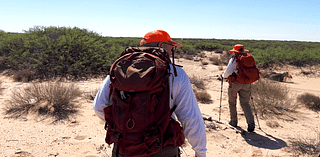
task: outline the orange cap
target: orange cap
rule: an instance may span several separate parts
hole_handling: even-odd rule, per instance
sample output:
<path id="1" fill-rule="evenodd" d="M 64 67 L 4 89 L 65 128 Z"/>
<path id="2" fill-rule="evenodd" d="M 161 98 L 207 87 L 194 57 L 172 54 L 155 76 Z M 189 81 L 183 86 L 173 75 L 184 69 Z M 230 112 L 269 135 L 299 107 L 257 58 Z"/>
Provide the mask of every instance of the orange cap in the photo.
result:
<path id="1" fill-rule="evenodd" d="M 168 42 L 173 45 L 177 47 L 178 48 L 179 48 L 183 45 L 179 43 L 173 41 L 170 36 L 166 31 L 160 30 L 156 30 L 154 31 L 148 32 L 143 38 L 140 43 L 140 47 L 141 46 L 147 43 L 160 42 Z"/>
<path id="2" fill-rule="evenodd" d="M 247 53 L 250 51 L 245 49 L 244 50 L 244 46 L 240 44 L 236 44 L 232 50 L 229 50 L 229 53 L 235 53 L 233 52 L 237 53 L 241 53 L 238 51 L 242 49 Z"/>

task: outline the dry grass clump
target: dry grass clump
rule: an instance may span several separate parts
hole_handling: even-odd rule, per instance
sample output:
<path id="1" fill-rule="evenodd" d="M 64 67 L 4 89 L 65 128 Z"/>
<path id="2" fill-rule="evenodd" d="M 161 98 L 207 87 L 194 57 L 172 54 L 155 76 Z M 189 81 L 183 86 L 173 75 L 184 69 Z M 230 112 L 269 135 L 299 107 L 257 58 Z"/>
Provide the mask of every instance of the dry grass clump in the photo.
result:
<path id="1" fill-rule="evenodd" d="M 320 111 L 320 97 L 314 95 L 309 93 L 304 93 L 306 94 L 303 94 L 297 97 L 297 101 L 301 103 L 305 104 L 306 107 L 314 111 Z"/>
<path id="2" fill-rule="evenodd" d="M 290 139 L 289 142 L 288 150 L 291 152 L 293 152 L 297 155 L 299 156 L 302 155 L 316 156 L 320 155 L 320 132 L 316 130 L 313 131 L 314 135 L 313 136 L 311 131 L 307 133 L 308 137 L 299 137 Z"/>
<path id="3" fill-rule="evenodd" d="M 220 65 L 222 62 L 219 56 L 217 55 L 213 55 L 215 56 L 209 57 L 209 61 L 210 60 L 212 64 L 216 65 Z"/>
<path id="4" fill-rule="evenodd" d="M 2 81 L 0 81 L 0 95 L 2 95 L 3 90 L 2 85 Z"/>
<path id="5" fill-rule="evenodd" d="M 252 92 L 253 99 L 255 104 L 255 107 L 259 113 L 263 116 L 264 115 L 281 115 L 288 111 L 294 111 L 297 107 L 297 105 L 293 105 L 292 101 L 289 97 L 289 88 L 285 85 L 281 84 L 278 82 L 271 81 L 266 79 L 260 79 L 260 80 L 252 84 L 251 88 Z"/>
<path id="6" fill-rule="evenodd" d="M 201 60 L 201 64 L 204 65 L 208 65 L 209 63 L 206 59 L 202 59 L 204 60 Z"/>
<path id="7" fill-rule="evenodd" d="M 192 55 L 184 55 L 184 58 L 188 60 L 193 60 L 194 58 L 194 56 Z"/>
<path id="8" fill-rule="evenodd" d="M 21 82 L 20 81 L 24 82 L 28 82 L 33 80 L 34 78 L 34 74 L 36 74 L 32 71 L 28 69 L 24 69 L 19 71 L 14 72 L 13 76 L 13 80 L 17 82 Z"/>
<path id="9" fill-rule="evenodd" d="M 227 52 L 228 51 L 223 51 L 222 55 L 220 57 L 221 62 L 226 65 L 227 65 L 229 61 L 233 56 L 234 55 Z"/>
<path id="10" fill-rule="evenodd" d="M 267 121 L 266 124 L 268 126 L 271 128 L 278 128 L 280 126 L 278 122 L 276 121 Z"/>
<path id="11" fill-rule="evenodd" d="M 82 92 L 73 84 L 64 84 L 60 82 L 48 82 L 46 83 L 33 83 L 28 86 L 16 90 L 12 92 L 11 97 L 7 106 L 6 105 L 5 114 L 10 115 L 11 118 L 23 118 L 29 114 L 29 113 L 33 113 L 39 116 L 51 117 L 55 118 L 55 121 L 63 120 L 68 119 L 70 115 L 77 113 L 77 107 L 74 103 L 75 99 L 81 96 Z"/>
<path id="12" fill-rule="evenodd" d="M 212 103 L 211 96 L 210 94 L 205 91 L 195 91 L 195 95 L 198 102 L 199 101 L 201 103 L 207 104 Z"/>
<path id="13" fill-rule="evenodd" d="M 205 88 L 204 80 L 202 78 L 198 77 L 197 77 L 194 75 L 193 74 L 190 78 L 189 77 L 191 84 L 195 85 L 198 89 L 204 90 Z"/>
<path id="14" fill-rule="evenodd" d="M 202 52 L 200 53 L 198 53 L 197 56 L 201 58 L 205 58 L 206 56 L 206 54 Z"/>

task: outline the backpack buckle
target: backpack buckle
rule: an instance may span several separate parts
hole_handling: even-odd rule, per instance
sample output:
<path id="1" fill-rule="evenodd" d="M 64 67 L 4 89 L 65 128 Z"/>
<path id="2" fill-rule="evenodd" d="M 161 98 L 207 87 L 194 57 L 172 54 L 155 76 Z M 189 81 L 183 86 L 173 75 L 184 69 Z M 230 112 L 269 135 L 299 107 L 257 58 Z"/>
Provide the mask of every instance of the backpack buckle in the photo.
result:
<path id="1" fill-rule="evenodd" d="M 129 118 L 126 124 L 126 127 L 129 129 L 133 129 L 135 125 L 135 121 L 134 120 L 130 118 L 130 120 Z M 132 121 L 132 126 L 129 126 L 130 121 Z"/>

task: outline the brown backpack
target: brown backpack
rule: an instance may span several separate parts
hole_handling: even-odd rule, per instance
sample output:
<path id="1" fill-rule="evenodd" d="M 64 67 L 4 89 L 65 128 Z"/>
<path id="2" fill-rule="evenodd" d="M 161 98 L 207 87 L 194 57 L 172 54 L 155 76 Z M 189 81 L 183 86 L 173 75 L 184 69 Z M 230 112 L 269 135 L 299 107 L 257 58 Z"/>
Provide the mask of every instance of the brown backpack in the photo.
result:
<path id="1" fill-rule="evenodd" d="M 170 69 L 169 65 L 171 62 L 167 52 L 162 49 L 153 47 L 128 47 L 112 65 L 110 71 L 110 78 L 111 82 L 109 99 L 112 101 L 112 105 L 104 109 L 105 114 L 107 134 L 105 141 L 109 144 L 115 143 L 116 153 L 126 157 L 141 156 L 151 156 L 156 153 L 167 147 L 181 146 L 184 142 L 184 136 L 182 128 L 178 122 L 171 118 L 171 115 L 176 106 L 171 109 L 169 104 L 170 98 L 169 83 Z"/>
<path id="2" fill-rule="evenodd" d="M 255 64 L 255 61 L 252 55 L 245 53 L 247 54 L 239 54 L 235 56 L 235 59 L 237 63 L 237 68 L 238 72 L 237 75 L 232 75 L 228 77 L 229 82 L 237 82 L 243 84 L 249 84 L 254 82 L 260 79 L 259 72 Z"/>

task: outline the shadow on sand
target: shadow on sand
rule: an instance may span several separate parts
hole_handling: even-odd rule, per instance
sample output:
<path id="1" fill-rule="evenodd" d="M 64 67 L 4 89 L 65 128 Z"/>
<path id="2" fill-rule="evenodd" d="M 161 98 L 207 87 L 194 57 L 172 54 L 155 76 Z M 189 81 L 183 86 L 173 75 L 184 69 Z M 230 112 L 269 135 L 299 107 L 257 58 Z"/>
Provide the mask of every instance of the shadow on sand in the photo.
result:
<path id="1" fill-rule="evenodd" d="M 245 140 L 247 143 L 253 146 L 260 148 L 268 149 L 273 150 L 275 150 L 283 148 L 287 146 L 286 142 L 269 134 L 268 134 L 261 130 L 261 131 L 265 133 L 266 136 L 261 135 L 255 132 L 250 132 L 252 133 L 246 132 L 241 128 L 239 126 L 237 129 L 241 131 L 242 132 L 241 135 Z"/>

